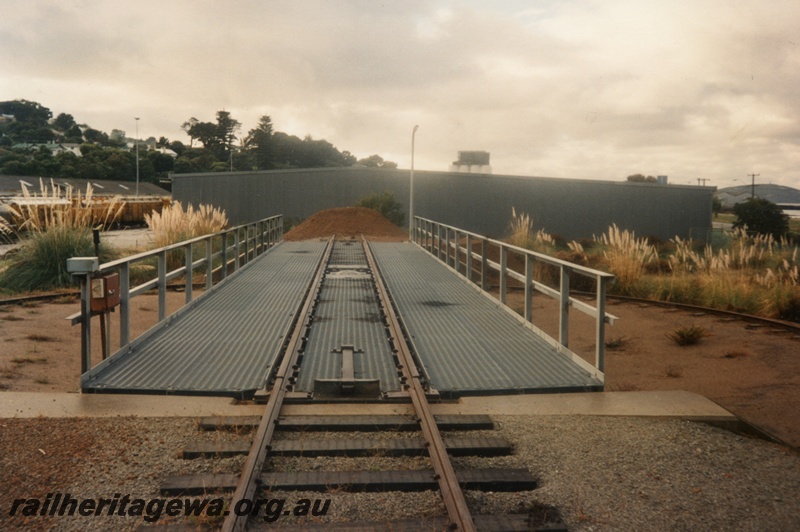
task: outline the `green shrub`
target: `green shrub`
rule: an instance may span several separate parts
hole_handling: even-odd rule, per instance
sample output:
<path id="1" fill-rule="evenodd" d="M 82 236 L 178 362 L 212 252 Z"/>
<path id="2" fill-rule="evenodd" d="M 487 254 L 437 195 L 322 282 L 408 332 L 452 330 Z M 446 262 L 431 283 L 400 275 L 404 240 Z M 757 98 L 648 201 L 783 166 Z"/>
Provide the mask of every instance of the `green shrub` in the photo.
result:
<path id="1" fill-rule="evenodd" d="M 763 198 L 752 198 L 734 206 L 733 211 L 737 218 L 733 225 L 734 228 L 746 228 L 751 231 L 754 231 L 760 234 L 768 234 L 778 239 L 789 231 L 789 217 L 775 204 Z"/>
<path id="2" fill-rule="evenodd" d="M 8 266 L 0 275 L 0 286 L 11 292 L 22 292 L 40 290 L 47 290 L 72 286 L 76 284 L 74 279 L 66 270 L 67 259 L 77 256 L 95 256 L 92 234 L 90 229 L 61 226 L 54 226 L 43 232 L 32 232 L 25 240 L 21 248 L 8 259 Z M 112 253 L 101 244 L 100 263 L 113 259 Z"/>
<path id="3" fill-rule="evenodd" d="M 405 215 L 402 209 L 402 204 L 396 200 L 393 193 L 386 191 L 381 194 L 374 193 L 368 196 L 362 198 L 354 205 L 357 207 L 369 208 L 377 211 L 391 222 L 399 227 L 404 227 L 405 221 Z"/>

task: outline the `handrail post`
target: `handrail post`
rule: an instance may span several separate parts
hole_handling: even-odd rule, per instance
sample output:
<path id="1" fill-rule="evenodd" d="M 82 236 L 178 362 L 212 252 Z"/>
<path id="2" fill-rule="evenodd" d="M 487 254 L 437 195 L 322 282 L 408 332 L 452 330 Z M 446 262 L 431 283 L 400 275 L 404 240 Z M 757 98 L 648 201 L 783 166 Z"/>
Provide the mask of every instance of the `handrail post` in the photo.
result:
<path id="1" fill-rule="evenodd" d="M 459 232 L 456 228 L 453 231 L 453 235 L 454 249 L 453 247 L 454 256 L 453 261 L 454 261 L 453 265 L 456 273 L 460 273 L 460 263 L 459 236 Z"/>
<path id="2" fill-rule="evenodd" d="M 524 296 L 525 300 L 524 307 L 524 317 L 527 322 L 532 322 L 532 311 L 533 281 L 533 259 L 531 255 L 527 254 L 525 256 L 525 279 Z"/>
<path id="3" fill-rule="evenodd" d="M 240 255 L 240 227 L 235 228 L 234 244 L 235 248 L 234 253 L 234 272 L 238 271 L 239 267 Z"/>
<path id="4" fill-rule="evenodd" d="M 451 264 L 451 242 L 450 229 L 451 228 L 447 227 L 445 228 L 446 234 L 446 263 L 449 267 Z"/>
<path id="5" fill-rule="evenodd" d="M 437 255 L 440 261 L 441 259 L 442 261 L 442 228 L 441 224 L 437 224 Z"/>
<path id="6" fill-rule="evenodd" d="M 596 311 L 597 309 L 596 332 L 596 367 L 599 371 L 604 372 L 604 356 L 605 342 L 604 337 L 605 315 L 606 297 L 605 299 L 606 282 L 606 278 L 598 275 L 597 280 Z"/>
<path id="7" fill-rule="evenodd" d="M 206 290 L 210 290 L 212 286 L 213 280 L 212 246 L 213 240 L 213 236 L 209 236 L 205 241 L 206 249 Z"/>
<path id="8" fill-rule="evenodd" d="M 229 231 L 222 232 L 222 246 L 221 253 L 222 261 L 221 276 L 221 280 L 223 280 L 227 277 L 228 261 L 227 257 L 228 245 L 228 239 Z"/>
<path id="9" fill-rule="evenodd" d="M 507 286 L 507 250 L 505 245 L 500 245 L 500 299 L 501 303 L 506 304 L 507 296 L 506 298 Z"/>
<path id="10" fill-rule="evenodd" d="M 167 256 L 166 251 L 161 251 L 158 255 L 158 320 L 161 321 L 165 319 L 166 315 L 166 268 L 167 270 L 166 259 Z"/>
<path id="11" fill-rule="evenodd" d="M 91 274 L 89 273 L 81 277 L 81 364 L 82 368 L 81 373 L 85 373 L 91 369 L 91 319 L 92 315 L 91 306 Z"/>
<path id="12" fill-rule="evenodd" d="M 193 261 L 192 244 L 187 244 L 185 247 L 185 301 L 186 305 L 192 301 L 193 277 Z"/>
<path id="13" fill-rule="evenodd" d="M 255 257 L 256 233 L 255 225 L 251 224 L 246 227 L 246 236 L 247 240 L 246 249 L 246 261 L 249 262 Z M 252 243 L 252 249 L 250 248 Z"/>
<path id="14" fill-rule="evenodd" d="M 482 290 L 487 291 L 488 289 L 488 276 L 487 247 L 487 242 L 485 238 L 481 238 L 481 286 Z"/>
<path id="15" fill-rule="evenodd" d="M 250 259 L 251 260 L 255 259 L 257 255 L 258 239 L 258 222 L 254 222 L 256 223 L 251 224 L 252 234 L 251 240 L 252 244 L 252 247 Z"/>
<path id="16" fill-rule="evenodd" d="M 257 247 L 256 256 L 259 256 L 264 250 L 264 224 L 262 220 L 257 223 L 257 240 L 258 242 Z"/>
<path id="17" fill-rule="evenodd" d="M 472 243 L 471 234 L 467 232 L 466 239 L 466 272 L 467 280 L 471 282 L 473 277 L 472 264 Z"/>
<path id="18" fill-rule="evenodd" d="M 560 265 L 560 300 L 559 331 L 559 343 L 565 347 L 568 347 L 569 341 L 569 318 L 570 296 L 569 292 L 570 288 L 570 270 L 563 265 Z"/>
<path id="19" fill-rule="evenodd" d="M 462 250 L 465 260 L 466 265 L 466 249 L 461 248 L 459 236 L 457 232 L 455 241 L 456 245 L 456 259 L 457 271 L 461 272 L 460 271 L 461 267 L 461 262 Z M 466 270 L 463 275 L 466 276 Z"/>
<path id="20" fill-rule="evenodd" d="M 119 272 L 120 278 L 120 326 L 119 347 L 122 348 L 130 342 L 130 263 L 126 262 L 121 265 Z"/>

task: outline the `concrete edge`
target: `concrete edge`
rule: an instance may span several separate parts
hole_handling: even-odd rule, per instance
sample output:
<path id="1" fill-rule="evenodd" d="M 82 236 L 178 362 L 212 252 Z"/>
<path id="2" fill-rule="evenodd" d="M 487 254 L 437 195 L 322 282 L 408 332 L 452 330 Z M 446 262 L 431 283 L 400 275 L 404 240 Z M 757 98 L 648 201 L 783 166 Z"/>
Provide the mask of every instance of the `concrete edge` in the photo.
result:
<path id="1" fill-rule="evenodd" d="M 752 423 L 735 415 L 716 403 L 698 394 L 680 390 L 665 391 L 610 392 L 463 397 L 457 401 L 433 403 L 431 408 L 435 414 L 472 414 L 528 416 L 598 416 L 673 419 L 703 423 L 736 433 L 756 437 L 791 449 L 795 448 L 774 435 Z M 244 416 L 262 415 L 264 405 L 238 404 L 236 400 L 225 397 L 26 392 L 0 392 L 0 419 L 9 418 L 163 417 Z M 326 403 L 322 404 L 287 404 L 284 408 L 284 415 L 374 415 L 411 414 L 411 405 L 404 403 L 379 404 L 375 403 Z"/>
<path id="2" fill-rule="evenodd" d="M 437 414 L 553 415 L 591 415 L 738 419 L 733 414 L 705 397 L 685 391 L 664 391 L 640 392 L 609 392 L 462 397 L 459 401 L 434 403 L 431 408 Z M 0 418 L 27 417 L 189 417 L 215 415 L 259 415 L 264 407 L 252 404 L 240 405 L 226 397 L 148 395 L 18 392 L 0 392 Z M 368 403 L 325 403 L 321 404 L 287 404 L 283 410 L 288 414 L 351 415 L 365 413 L 377 414 L 407 412 L 411 406 L 401 403 L 384 404 Z"/>

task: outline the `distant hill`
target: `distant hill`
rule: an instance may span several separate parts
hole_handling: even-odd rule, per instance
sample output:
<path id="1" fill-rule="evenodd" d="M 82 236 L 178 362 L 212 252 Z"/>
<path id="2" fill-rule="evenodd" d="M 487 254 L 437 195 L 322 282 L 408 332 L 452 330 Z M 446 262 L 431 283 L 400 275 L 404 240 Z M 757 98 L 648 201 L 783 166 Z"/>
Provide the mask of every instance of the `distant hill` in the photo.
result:
<path id="1" fill-rule="evenodd" d="M 800 190 L 790 187 L 780 185 L 764 184 L 755 184 L 755 196 L 777 204 L 800 204 Z M 750 199 L 753 189 L 750 185 L 740 185 L 742 186 L 729 187 L 718 189 L 714 195 L 722 201 L 723 208 L 731 208 L 736 204 Z"/>

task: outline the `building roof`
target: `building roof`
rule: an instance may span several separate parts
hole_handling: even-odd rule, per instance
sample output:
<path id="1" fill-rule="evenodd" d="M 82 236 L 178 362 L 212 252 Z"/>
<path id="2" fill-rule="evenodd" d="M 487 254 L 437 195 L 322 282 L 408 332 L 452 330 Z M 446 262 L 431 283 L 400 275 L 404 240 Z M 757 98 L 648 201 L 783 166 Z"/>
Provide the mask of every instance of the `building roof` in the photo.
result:
<path id="1" fill-rule="evenodd" d="M 756 197 L 764 199 L 776 204 L 795 204 L 800 203 L 800 190 L 790 187 L 780 185 L 766 184 L 756 184 L 754 189 L 752 185 L 743 185 L 719 189 L 715 194 L 721 201 L 724 207 L 728 208 L 738 203 L 748 200 L 754 192 Z"/>
<path id="2" fill-rule="evenodd" d="M 98 196 L 113 196 L 117 195 L 126 196 L 135 196 L 136 186 L 135 182 L 126 181 L 94 180 L 63 178 L 42 178 L 27 176 L 14 176 L 0 175 L 0 196 L 10 196 L 22 194 L 23 183 L 31 193 L 41 193 L 40 182 L 50 188 L 51 182 L 62 188 L 69 187 L 82 191 L 86 190 L 87 184 L 91 183 L 93 188 L 93 195 Z M 139 186 L 139 196 L 150 196 L 167 197 L 172 196 L 170 192 L 152 183 L 140 181 Z"/>

